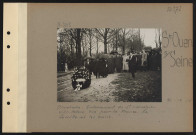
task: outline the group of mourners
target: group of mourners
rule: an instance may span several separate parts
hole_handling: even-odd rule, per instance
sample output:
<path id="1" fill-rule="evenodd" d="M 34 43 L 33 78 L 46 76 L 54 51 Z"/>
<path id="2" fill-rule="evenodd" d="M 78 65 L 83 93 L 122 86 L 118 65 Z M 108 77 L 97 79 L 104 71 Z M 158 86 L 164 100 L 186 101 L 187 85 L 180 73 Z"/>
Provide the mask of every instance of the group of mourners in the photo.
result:
<path id="1" fill-rule="evenodd" d="M 152 70 L 160 70 L 161 68 L 161 52 L 159 51 L 153 50 L 146 52 L 144 50 L 141 52 L 133 52 L 135 51 L 128 52 L 124 55 L 114 54 L 116 55 L 111 55 L 111 57 L 107 59 L 107 58 L 96 58 L 87 59 L 85 63 L 85 67 L 89 70 L 91 74 L 93 73 L 96 77 L 97 78 L 101 77 L 99 76 L 106 77 L 107 77 L 108 73 L 119 72 L 123 71 L 125 72 L 129 72 L 131 73 L 133 78 L 135 78 L 135 74 L 137 70 L 143 71 Z M 115 61 L 111 62 L 111 59 Z"/>
<path id="2" fill-rule="evenodd" d="M 136 53 L 134 52 L 135 51 L 129 52 L 125 55 L 123 57 L 123 71 L 129 71 L 131 73 L 133 78 L 135 78 L 135 74 L 137 70 L 143 71 L 152 70 L 160 70 L 161 68 L 161 53 L 160 51 L 152 50 L 148 52 L 145 52 L 144 50 L 141 52 Z"/>
<path id="3" fill-rule="evenodd" d="M 146 54 L 144 50 L 141 54 L 141 52 L 138 54 L 133 52 L 129 52 L 125 55 L 123 57 L 123 71 L 129 71 L 132 75 L 133 78 L 135 78 L 135 72 L 138 70 L 136 69 L 141 70 L 146 70 L 147 62 L 147 52 Z"/>
<path id="4" fill-rule="evenodd" d="M 106 77 L 107 77 L 108 74 L 107 61 L 105 58 L 101 58 L 97 59 L 87 59 L 86 63 L 85 61 L 85 66 L 89 71 L 91 75 L 93 73 L 96 77 L 97 78 L 101 77 L 99 76 Z"/>

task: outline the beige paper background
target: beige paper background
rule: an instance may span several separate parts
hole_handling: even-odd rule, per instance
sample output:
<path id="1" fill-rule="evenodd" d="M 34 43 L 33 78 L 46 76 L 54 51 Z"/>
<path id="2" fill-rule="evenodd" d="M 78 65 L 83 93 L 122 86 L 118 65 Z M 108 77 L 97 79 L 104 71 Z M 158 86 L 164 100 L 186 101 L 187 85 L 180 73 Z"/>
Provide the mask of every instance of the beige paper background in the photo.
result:
<path id="1" fill-rule="evenodd" d="M 16 4 L 4 4 L 4 7 L 3 26 L 3 87 L 2 92 L 3 96 L 2 103 L 2 131 L 5 132 L 16 132 L 18 128 L 17 117 L 18 119 L 17 115 L 18 107 L 17 109 L 18 103 L 18 98 L 17 94 L 18 90 L 18 26 L 18 5 Z M 7 35 L 7 31 L 9 31 L 12 33 L 9 35 Z M 11 92 L 7 92 L 7 88 L 9 88 Z M 9 49 L 8 50 L 7 45 L 11 45 Z M 7 105 L 8 100 L 10 103 L 10 105 Z"/>
<path id="2" fill-rule="evenodd" d="M 131 104 L 148 105 L 156 106 L 156 109 L 147 115 L 138 114 L 129 116 L 131 117 L 126 119 L 84 120 L 59 120 L 57 116 L 57 105 L 62 104 L 67 104 L 83 106 L 90 103 L 58 103 L 57 100 L 57 82 L 56 78 L 57 64 L 57 41 L 56 37 L 57 33 L 57 26 L 58 22 L 63 23 L 71 23 L 71 28 L 85 28 L 106 27 L 115 28 L 113 27 L 136 28 L 161 28 L 169 33 L 177 31 L 181 38 L 193 39 L 193 21 L 192 4 L 107 4 L 37 4 L 30 3 L 27 7 L 28 18 L 27 25 L 27 70 L 27 132 L 40 132 L 44 131 L 51 132 L 132 132 L 191 132 L 193 129 L 193 104 L 192 99 L 193 95 L 193 71 L 192 67 L 180 68 L 170 68 L 171 61 L 167 59 L 162 59 L 162 102 L 156 103 L 133 103 Z M 187 48 L 175 48 L 177 53 L 185 57 L 192 58 L 193 54 L 192 47 Z M 177 14 L 167 12 L 167 8 L 174 5 L 182 6 L 181 12 Z M 122 104 L 126 105 L 131 103 L 122 103 L 113 102 L 109 103 L 91 103 L 92 104 L 103 105 Z M 168 98 L 172 99 L 172 102 L 167 102 Z M 177 99 L 182 99 L 182 102 L 178 102 Z M 183 102 L 186 100 L 192 100 L 189 102 Z M 173 49 L 171 46 L 166 50 Z"/>
<path id="3" fill-rule="evenodd" d="M 27 60 L 27 13 L 27 3 L 4 3 L 4 13 L 3 18 L 4 16 L 3 24 L 4 22 L 3 33 L 3 91 L 3 106 L 2 108 L 3 112 L 2 116 L 3 120 L 2 129 L 3 132 L 26 132 L 26 110 L 27 110 L 26 106 L 27 98 L 26 100 L 27 94 Z M 7 35 L 7 31 L 11 31 L 11 35 Z M 8 88 L 10 88 L 10 92 L 5 91 Z M 7 45 L 10 45 L 10 48 L 8 50 Z M 8 100 L 10 103 L 10 105 L 7 105 Z"/>

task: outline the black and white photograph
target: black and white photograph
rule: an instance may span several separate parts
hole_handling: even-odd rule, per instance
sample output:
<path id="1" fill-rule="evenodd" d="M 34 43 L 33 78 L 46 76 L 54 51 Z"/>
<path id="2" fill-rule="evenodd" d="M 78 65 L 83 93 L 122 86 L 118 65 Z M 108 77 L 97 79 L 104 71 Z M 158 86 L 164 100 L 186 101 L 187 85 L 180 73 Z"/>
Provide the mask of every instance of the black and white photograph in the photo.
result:
<path id="1" fill-rule="evenodd" d="M 162 102 L 162 79 L 161 75 L 162 67 L 161 61 L 162 57 L 161 47 L 162 43 L 162 35 L 161 37 L 162 30 L 159 28 L 57 28 L 57 102 Z"/>

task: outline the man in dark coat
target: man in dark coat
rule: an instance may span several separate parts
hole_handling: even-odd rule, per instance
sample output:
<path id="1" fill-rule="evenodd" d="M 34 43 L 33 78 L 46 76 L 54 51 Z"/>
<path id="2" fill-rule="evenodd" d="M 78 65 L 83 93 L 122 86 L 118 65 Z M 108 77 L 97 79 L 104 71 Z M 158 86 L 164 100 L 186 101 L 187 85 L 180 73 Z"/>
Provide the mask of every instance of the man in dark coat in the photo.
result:
<path id="1" fill-rule="evenodd" d="M 123 59 L 121 55 L 116 55 L 115 62 L 116 71 L 118 72 L 122 72 L 121 71 L 123 67 Z"/>
<path id="2" fill-rule="evenodd" d="M 100 71 L 99 69 L 99 74 L 103 77 L 107 77 L 107 66 L 106 59 L 105 58 L 101 58 L 100 60 L 99 58 L 99 66 L 98 64 Z"/>
<path id="3" fill-rule="evenodd" d="M 135 56 L 137 59 L 137 69 L 141 70 L 142 60 L 142 56 L 140 52 L 137 54 L 135 54 Z"/>
<path id="4" fill-rule="evenodd" d="M 97 77 L 95 78 L 99 78 L 99 74 L 100 72 L 99 69 L 100 71 L 100 66 L 99 59 L 95 59 L 93 62 L 93 74 Z"/>
<path id="5" fill-rule="evenodd" d="M 129 60 L 128 64 L 129 62 L 129 71 L 132 75 L 133 78 L 135 78 L 135 74 L 137 66 L 137 60 L 136 56 L 132 53 L 130 53 Z"/>

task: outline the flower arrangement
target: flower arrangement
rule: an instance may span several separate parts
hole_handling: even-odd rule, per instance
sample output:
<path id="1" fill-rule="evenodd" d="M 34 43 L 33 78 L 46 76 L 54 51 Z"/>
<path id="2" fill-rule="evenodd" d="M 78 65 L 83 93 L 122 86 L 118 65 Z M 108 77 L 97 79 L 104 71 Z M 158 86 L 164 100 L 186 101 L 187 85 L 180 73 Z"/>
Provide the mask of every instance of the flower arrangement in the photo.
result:
<path id="1" fill-rule="evenodd" d="M 72 81 L 76 81 L 76 79 L 82 78 L 87 80 L 91 79 L 91 76 L 88 70 L 84 67 L 78 68 L 80 67 L 76 67 L 74 70 L 73 76 L 72 77 Z"/>

